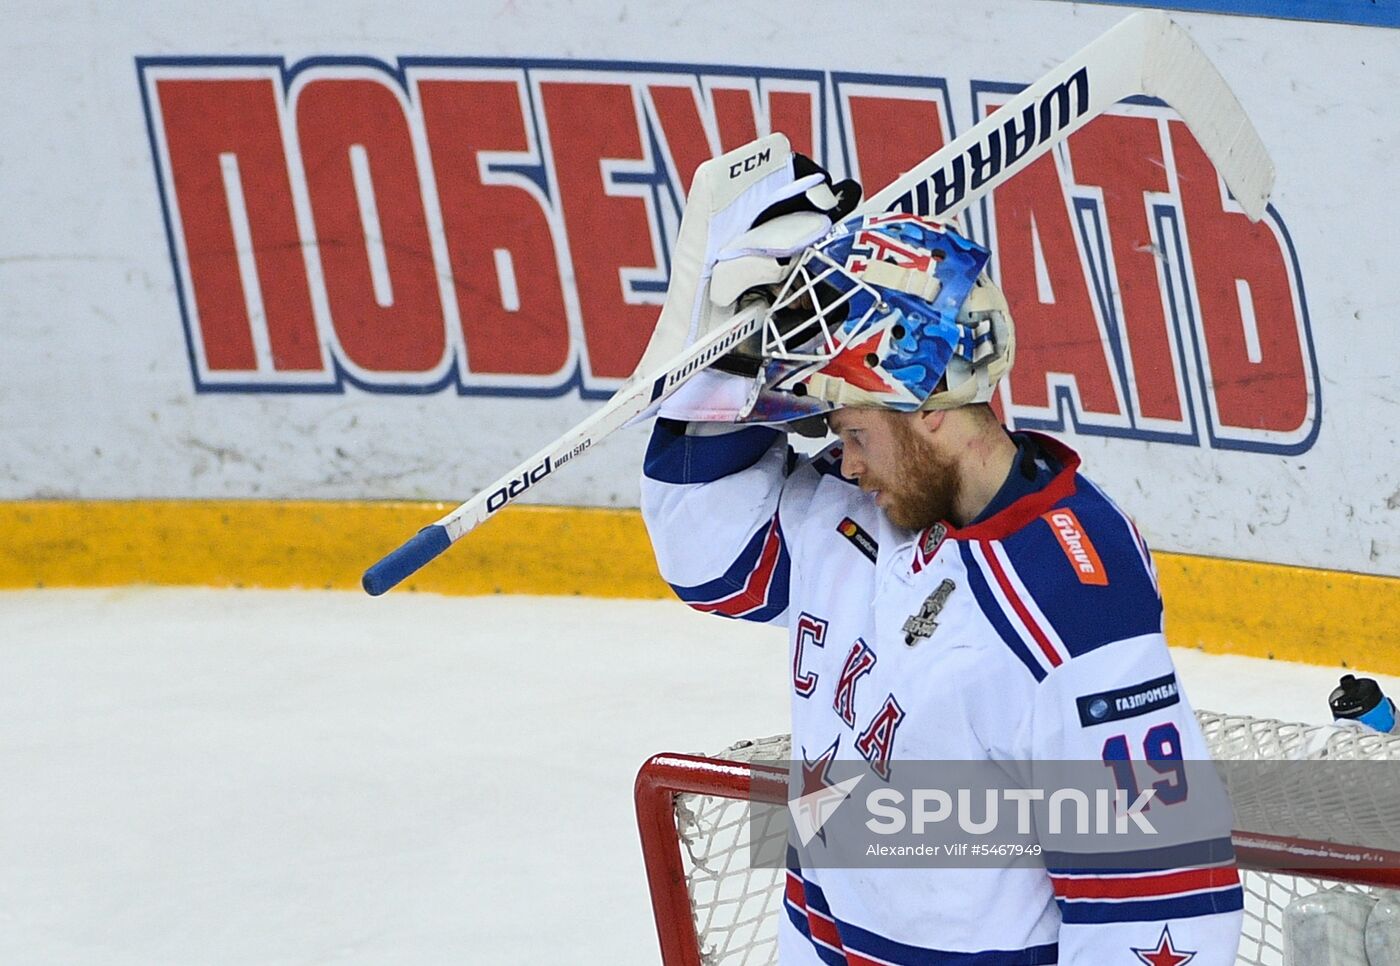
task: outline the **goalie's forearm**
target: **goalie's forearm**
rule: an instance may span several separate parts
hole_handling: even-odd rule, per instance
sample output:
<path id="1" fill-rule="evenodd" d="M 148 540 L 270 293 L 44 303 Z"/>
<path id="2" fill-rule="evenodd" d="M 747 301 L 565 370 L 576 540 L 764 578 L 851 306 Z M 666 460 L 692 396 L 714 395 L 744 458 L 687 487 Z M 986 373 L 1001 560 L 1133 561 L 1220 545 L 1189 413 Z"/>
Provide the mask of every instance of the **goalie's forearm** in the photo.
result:
<path id="1" fill-rule="evenodd" d="M 777 510 L 786 476 L 787 450 L 785 434 L 765 426 L 692 427 L 663 417 L 656 420 L 646 455 L 641 486 L 641 508 L 661 575 L 681 600 L 699 611 L 749 621 L 768 622 L 780 619 L 786 611 L 788 590 L 788 550 Z"/>

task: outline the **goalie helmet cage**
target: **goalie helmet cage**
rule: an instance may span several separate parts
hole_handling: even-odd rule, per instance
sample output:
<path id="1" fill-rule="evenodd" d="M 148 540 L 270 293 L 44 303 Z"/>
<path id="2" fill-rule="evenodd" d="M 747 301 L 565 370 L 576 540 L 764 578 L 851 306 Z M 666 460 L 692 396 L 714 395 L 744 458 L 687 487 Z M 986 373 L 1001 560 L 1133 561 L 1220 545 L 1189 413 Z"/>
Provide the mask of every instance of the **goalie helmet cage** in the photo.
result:
<path id="1" fill-rule="evenodd" d="M 773 820 L 751 831 L 748 804 L 750 799 L 781 804 L 786 801 L 786 771 L 779 764 L 791 755 L 787 735 L 737 743 L 714 757 L 677 754 L 656 754 L 641 767 L 635 786 L 637 818 L 664 966 L 761 966 L 776 962 L 777 919 L 782 905 L 781 870 L 748 866 L 750 836 L 787 836 L 786 821 Z M 1236 816 L 1267 815 L 1267 827 L 1290 833 L 1276 836 L 1236 832 L 1233 838 L 1245 896 L 1245 920 L 1237 965 L 1286 966 L 1283 956 L 1283 914 L 1293 900 L 1329 888 L 1365 894 L 1376 888 L 1400 889 L 1400 799 L 1373 800 L 1355 808 L 1332 782 L 1301 788 L 1295 784 L 1250 792 L 1251 801 L 1235 795 Z M 1199 711 L 1197 715 L 1216 760 L 1400 760 L 1400 737 L 1351 728 L 1297 724 Z"/>

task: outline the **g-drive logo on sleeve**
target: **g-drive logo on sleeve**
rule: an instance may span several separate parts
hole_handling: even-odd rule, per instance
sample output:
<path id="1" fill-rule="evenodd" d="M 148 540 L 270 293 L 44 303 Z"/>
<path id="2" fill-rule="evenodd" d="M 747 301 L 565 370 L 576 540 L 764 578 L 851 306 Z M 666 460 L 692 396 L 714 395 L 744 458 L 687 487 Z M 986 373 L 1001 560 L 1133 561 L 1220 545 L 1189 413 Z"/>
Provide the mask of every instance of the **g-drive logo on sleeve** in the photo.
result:
<path id="1" fill-rule="evenodd" d="M 1096 550 L 1073 511 L 1066 508 L 1051 511 L 1043 515 L 1043 519 L 1049 524 L 1080 582 L 1087 585 L 1106 586 L 1109 582 L 1108 575 Z"/>

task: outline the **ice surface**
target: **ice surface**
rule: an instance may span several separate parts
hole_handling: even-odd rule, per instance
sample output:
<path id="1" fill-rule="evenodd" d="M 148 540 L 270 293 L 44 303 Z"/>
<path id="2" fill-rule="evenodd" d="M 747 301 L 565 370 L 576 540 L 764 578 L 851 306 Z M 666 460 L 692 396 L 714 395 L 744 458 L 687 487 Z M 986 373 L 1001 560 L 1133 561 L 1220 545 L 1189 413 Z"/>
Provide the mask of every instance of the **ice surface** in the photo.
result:
<path id="1" fill-rule="evenodd" d="M 786 670 L 782 632 L 701 616 L 674 602 L 623 602 L 573 598 L 449 598 L 397 593 L 378 600 L 342 593 L 124 589 L 0 593 L 0 963 L 164 964 L 225 963 L 489 963 L 654 964 L 657 953 L 632 811 L 631 784 L 639 764 L 655 750 L 713 750 L 740 738 L 786 730 Z M 1196 707 L 1321 722 L 1339 670 L 1181 651 L 1174 656 Z M 1381 684 L 1400 697 L 1400 679 Z"/>

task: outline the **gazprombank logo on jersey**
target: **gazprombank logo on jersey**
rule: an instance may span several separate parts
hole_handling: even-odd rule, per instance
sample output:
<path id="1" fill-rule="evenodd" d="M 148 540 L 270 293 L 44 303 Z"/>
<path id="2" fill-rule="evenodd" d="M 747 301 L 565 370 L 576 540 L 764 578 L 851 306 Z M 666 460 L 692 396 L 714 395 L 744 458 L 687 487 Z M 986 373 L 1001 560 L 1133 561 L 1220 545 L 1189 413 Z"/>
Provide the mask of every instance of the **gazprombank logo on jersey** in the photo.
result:
<path id="1" fill-rule="evenodd" d="M 363 58 L 140 58 L 138 69 L 194 384 L 202 392 L 343 392 L 347 384 L 372 392 L 604 397 L 639 361 L 664 295 L 672 245 L 690 176 L 701 161 L 771 130 L 785 131 L 796 149 L 878 190 L 1010 97 L 1015 88 L 997 83 L 719 66 L 562 61 L 404 58 L 394 65 Z M 1133 102 L 1086 125 L 1060 150 L 1036 161 L 966 215 L 969 233 L 988 244 L 1018 326 L 1018 359 L 998 402 L 1013 425 L 1197 446 L 1296 454 L 1312 446 L 1321 420 L 1318 380 L 1300 269 L 1282 219 L 1275 210 L 1253 226 L 1225 191 L 1197 142 L 1169 109 Z"/>

